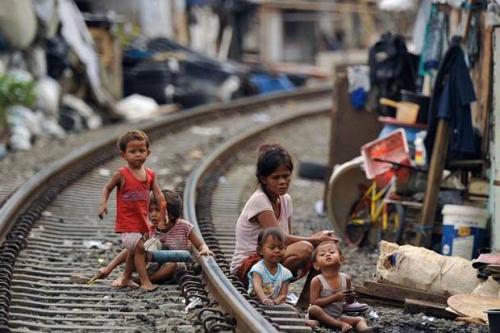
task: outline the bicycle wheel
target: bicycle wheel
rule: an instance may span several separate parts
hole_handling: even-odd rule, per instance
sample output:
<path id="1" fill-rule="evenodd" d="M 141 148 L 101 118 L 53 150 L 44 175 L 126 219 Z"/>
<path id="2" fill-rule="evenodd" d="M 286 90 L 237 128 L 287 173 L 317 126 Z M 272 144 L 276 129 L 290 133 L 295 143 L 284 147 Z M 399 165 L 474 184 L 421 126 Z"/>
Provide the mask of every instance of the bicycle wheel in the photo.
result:
<path id="1" fill-rule="evenodd" d="M 362 197 L 352 205 L 348 219 L 345 226 L 344 235 L 345 240 L 348 245 L 361 246 L 363 243 L 369 231 L 371 226 L 370 215 L 370 202 L 368 198 L 364 198 Z"/>
<path id="2" fill-rule="evenodd" d="M 381 228 L 382 232 L 382 239 L 387 241 L 396 243 L 400 244 L 402 239 L 405 226 L 405 218 L 403 205 L 395 204 L 389 208 L 387 219 L 387 224 Z"/>

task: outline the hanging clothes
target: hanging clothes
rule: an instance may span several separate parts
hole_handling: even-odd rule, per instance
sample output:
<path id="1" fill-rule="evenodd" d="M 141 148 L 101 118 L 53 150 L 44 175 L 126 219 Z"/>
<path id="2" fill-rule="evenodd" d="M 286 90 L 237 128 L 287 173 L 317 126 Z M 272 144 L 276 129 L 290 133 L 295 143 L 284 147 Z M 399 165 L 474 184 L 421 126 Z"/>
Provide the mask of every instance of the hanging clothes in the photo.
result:
<path id="1" fill-rule="evenodd" d="M 473 84 L 470 77 L 468 67 L 466 63 L 464 53 L 460 45 L 461 37 L 453 37 L 451 44 L 442 61 L 437 75 L 431 100 L 428 133 L 425 142 L 429 160 L 431 156 L 437 128 L 438 119 L 445 119 L 449 121 L 449 133 L 448 158 L 469 158 L 478 153 L 479 146 L 473 130 L 470 104 L 476 100 Z"/>

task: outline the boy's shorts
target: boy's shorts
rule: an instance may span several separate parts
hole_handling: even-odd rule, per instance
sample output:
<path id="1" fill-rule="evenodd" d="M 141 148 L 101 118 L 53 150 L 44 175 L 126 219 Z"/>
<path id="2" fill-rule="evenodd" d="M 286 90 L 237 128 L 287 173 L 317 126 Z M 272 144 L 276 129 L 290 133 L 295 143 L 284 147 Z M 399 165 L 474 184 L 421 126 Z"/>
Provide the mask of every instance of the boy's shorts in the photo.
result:
<path id="1" fill-rule="evenodd" d="M 121 235 L 122 247 L 128 250 L 133 251 L 137 245 L 139 241 L 143 238 L 143 234 L 142 233 L 134 232 L 124 232 L 126 233 L 121 233 Z"/>

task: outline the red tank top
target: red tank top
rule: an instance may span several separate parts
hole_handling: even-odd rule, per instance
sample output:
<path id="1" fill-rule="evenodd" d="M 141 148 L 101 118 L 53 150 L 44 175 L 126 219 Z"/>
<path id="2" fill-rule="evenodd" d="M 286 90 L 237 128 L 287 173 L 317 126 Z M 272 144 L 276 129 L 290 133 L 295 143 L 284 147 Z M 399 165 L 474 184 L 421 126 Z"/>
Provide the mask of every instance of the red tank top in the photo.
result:
<path id="1" fill-rule="evenodd" d="M 123 167 L 118 170 L 123 178 L 123 186 L 117 190 L 116 194 L 117 212 L 115 227 L 115 232 L 121 233 L 124 232 L 131 232 L 148 233 L 149 230 L 147 220 L 149 205 L 149 197 L 153 184 L 155 175 L 153 170 L 146 168 L 146 181 L 142 182 L 137 179 L 128 167 Z"/>

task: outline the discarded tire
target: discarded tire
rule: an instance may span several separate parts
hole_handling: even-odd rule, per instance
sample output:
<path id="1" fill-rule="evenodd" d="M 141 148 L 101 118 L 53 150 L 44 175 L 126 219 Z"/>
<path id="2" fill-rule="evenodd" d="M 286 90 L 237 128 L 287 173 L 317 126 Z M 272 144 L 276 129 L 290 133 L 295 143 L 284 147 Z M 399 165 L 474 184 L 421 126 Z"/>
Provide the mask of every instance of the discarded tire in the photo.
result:
<path id="1" fill-rule="evenodd" d="M 310 162 L 300 162 L 299 167 L 298 173 L 301 178 L 304 178 L 316 180 L 320 180 L 322 181 L 326 179 L 327 170 L 327 166 L 318 163 Z"/>

